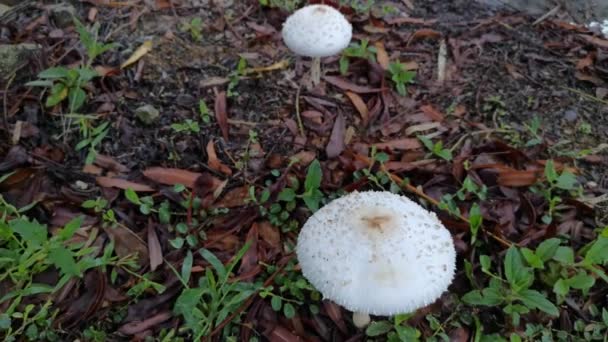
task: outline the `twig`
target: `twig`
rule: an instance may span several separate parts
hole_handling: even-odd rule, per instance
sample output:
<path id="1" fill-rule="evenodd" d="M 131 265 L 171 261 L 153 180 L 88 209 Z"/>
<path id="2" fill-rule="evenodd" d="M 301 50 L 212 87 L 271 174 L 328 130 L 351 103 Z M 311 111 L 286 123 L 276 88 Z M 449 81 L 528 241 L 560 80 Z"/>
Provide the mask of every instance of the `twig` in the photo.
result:
<path id="1" fill-rule="evenodd" d="M 563 89 L 568 90 L 572 92 L 582 96 L 590 100 L 592 100 L 601 103 L 605 105 L 608 105 L 608 101 L 604 100 L 601 99 L 592 95 L 590 95 L 584 92 L 577 89 L 572 88 L 568 87 L 560 87 Z"/>
<path id="2" fill-rule="evenodd" d="M 296 95 L 295 104 L 297 123 L 298 121 L 298 127 L 300 131 L 301 136 L 305 138 L 305 134 L 302 121 L 301 119 L 300 110 L 299 99 L 300 101 L 300 93 L 301 89 L 299 85 L 296 92 Z"/>
<path id="3" fill-rule="evenodd" d="M 552 16 L 558 12 L 561 8 L 561 5 L 558 4 L 558 5 L 540 17 L 535 21 L 534 21 L 532 25 L 535 26 L 539 24 L 551 16 Z"/>

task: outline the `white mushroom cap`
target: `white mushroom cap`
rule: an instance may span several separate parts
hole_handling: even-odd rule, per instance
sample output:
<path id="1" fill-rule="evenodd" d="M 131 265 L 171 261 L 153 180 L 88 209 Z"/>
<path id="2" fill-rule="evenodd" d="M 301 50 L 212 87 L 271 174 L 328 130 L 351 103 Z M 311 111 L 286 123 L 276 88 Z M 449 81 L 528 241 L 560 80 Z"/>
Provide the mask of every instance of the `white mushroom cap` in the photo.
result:
<path id="1" fill-rule="evenodd" d="M 330 6 L 324 5 L 309 5 L 298 10 L 288 17 L 283 26 L 282 33 L 283 39 L 288 48 L 295 53 L 301 56 L 314 57 L 325 57 L 335 55 L 347 47 L 351 40 L 352 36 L 352 26 L 339 11 Z"/>
<path id="2" fill-rule="evenodd" d="M 452 281 L 455 271 L 456 254 L 452 237 L 434 213 L 428 211 L 406 197 L 386 192 L 355 192 L 331 202 L 316 212 L 305 224 L 299 236 L 296 251 L 303 274 L 325 297 L 352 311 L 380 315 L 390 315 L 411 312 L 434 302 L 448 287 Z"/>

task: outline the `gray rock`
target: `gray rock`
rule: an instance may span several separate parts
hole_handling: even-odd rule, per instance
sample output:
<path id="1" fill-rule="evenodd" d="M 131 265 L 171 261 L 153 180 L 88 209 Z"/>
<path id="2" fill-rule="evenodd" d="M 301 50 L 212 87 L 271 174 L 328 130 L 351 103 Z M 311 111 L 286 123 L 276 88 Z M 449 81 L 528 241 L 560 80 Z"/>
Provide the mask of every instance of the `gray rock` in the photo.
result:
<path id="1" fill-rule="evenodd" d="M 572 109 L 569 109 L 564 112 L 564 118 L 566 121 L 571 123 L 576 121 L 578 116 L 577 111 Z"/>
<path id="2" fill-rule="evenodd" d="M 70 4 L 64 3 L 60 3 L 48 6 L 49 12 L 50 10 L 51 17 L 56 26 L 60 28 L 65 28 L 71 26 L 73 23 L 73 18 L 76 14 L 76 8 Z"/>
<path id="3" fill-rule="evenodd" d="M 1 16 L 9 10 L 11 9 L 11 7 L 7 5 L 0 3 L 0 16 Z"/>
<path id="4" fill-rule="evenodd" d="M 35 44 L 23 43 L 21 44 L 0 44 L 0 79 L 6 79 L 11 74 L 20 66 L 25 63 L 29 57 L 41 50 L 41 46 Z"/>
<path id="5" fill-rule="evenodd" d="M 149 125 L 153 123 L 160 115 L 160 113 L 156 108 L 151 105 L 145 105 L 140 107 L 135 110 L 135 114 L 139 120 L 145 124 Z"/>

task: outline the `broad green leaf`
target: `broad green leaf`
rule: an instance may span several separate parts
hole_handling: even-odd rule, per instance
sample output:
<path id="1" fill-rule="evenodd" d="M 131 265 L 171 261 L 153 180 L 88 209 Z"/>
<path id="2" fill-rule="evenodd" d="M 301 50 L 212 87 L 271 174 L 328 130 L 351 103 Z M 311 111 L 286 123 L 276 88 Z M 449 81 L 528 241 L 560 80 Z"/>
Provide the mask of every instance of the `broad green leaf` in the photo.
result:
<path id="1" fill-rule="evenodd" d="M 472 239 L 473 243 L 476 239 L 476 238 L 478 231 L 482 224 L 483 220 L 483 219 L 479 205 L 475 202 L 471 207 L 469 213 L 469 217 L 470 227 Z"/>
<path id="2" fill-rule="evenodd" d="M 567 280 L 567 283 L 573 288 L 581 290 L 587 290 L 591 288 L 595 283 L 595 278 L 589 275 L 584 272 L 580 272 Z"/>
<path id="3" fill-rule="evenodd" d="M 125 195 L 125 196 L 130 202 L 134 204 L 141 205 L 142 202 L 141 202 L 139 197 L 135 191 L 131 188 L 129 188 L 124 191 Z"/>
<path id="4" fill-rule="evenodd" d="M 303 194 L 302 199 L 310 210 L 314 212 L 318 210 L 319 209 L 319 205 L 323 197 L 323 195 L 320 191 L 316 189 L 311 192 L 307 192 Z"/>
<path id="5" fill-rule="evenodd" d="M 285 305 L 283 307 L 283 312 L 286 318 L 290 319 L 294 317 L 296 313 L 296 311 L 292 304 L 290 303 L 285 303 Z"/>
<path id="6" fill-rule="evenodd" d="M 280 311 L 282 306 L 282 301 L 281 297 L 277 296 L 273 296 L 271 300 L 271 306 L 274 311 Z"/>
<path id="7" fill-rule="evenodd" d="M 567 282 L 563 279 L 560 279 L 554 284 L 553 289 L 554 293 L 555 293 L 561 296 L 564 296 L 569 292 L 570 288 Z"/>
<path id="8" fill-rule="evenodd" d="M 512 246 L 507 250 L 504 260 L 504 271 L 506 279 L 508 280 L 510 284 L 515 284 L 518 280 L 518 274 L 523 267 L 523 263 L 521 259 L 520 253 L 518 251 L 516 247 Z"/>
<path id="9" fill-rule="evenodd" d="M 473 305 L 494 306 L 499 304 L 503 301 L 497 290 L 490 288 L 486 288 L 481 291 L 477 290 L 470 291 L 462 297 L 462 301 L 468 304 Z"/>
<path id="10" fill-rule="evenodd" d="M 74 259 L 73 253 L 67 249 L 63 247 L 57 247 L 50 250 L 48 256 L 49 261 L 59 268 L 63 274 L 74 276 L 80 276 L 80 272 Z"/>
<path id="11" fill-rule="evenodd" d="M 69 104 L 70 112 L 73 113 L 77 112 L 83 105 L 85 102 L 86 98 L 86 94 L 84 90 L 81 88 L 77 87 L 72 89 L 69 92 L 68 100 Z"/>
<path id="12" fill-rule="evenodd" d="M 558 247 L 553 257 L 553 259 L 560 262 L 565 264 L 570 265 L 574 263 L 574 253 L 571 247 L 561 246 L 559 247 Z"/>
<path id="13" fill-rule="evenodd" d="M 378 336 L 383 335 L 392 330 L 394 325 L 387 321 L 374 321 L 367 327 L 366 331 L 366 335 L 370 337 L 374 337 Z"/>
<path id="14" fill-rule="evenodd" d="M 575 175 L 569 172 L 565 171 L 557 178 L 556 183 L 556 187 L 557 187 L 564 190 L 572 190 L 577 181 Z"/>
<path id="15" fill-rule="evenodd" d="M 68 95 L 68 88 L 63 83 L 59 82 L 57 83 L 52 86 L 50 94 L 47 98 L 45 105 L 47 107 L 52 107 L 58 104 L 64 100 Z"/>
<path id="16" fill-rule="evenodd" d="M 321 183 L 322 177 L 322 171 L 320 163 L 316 158 L 309 166 L 307 172 L 305 183 L 305 192 L 310 192 L 314 190 L 319 188 Z"/>
<path id="17" fill-rule="evenodd" d="M 538 256 L 531 250 L 525 247 L 521 249 L 521 252 L 524 257 L 529 265 L 533 267 L 533 268 L 542 269 L 544 266 L 543 260 Z"/>
<path id="18" fill-rule="evenodd" d="M 547 240 L 546 240 L 539 244 L 536 250 L 535 254 L 543 261 L 547 261 L 551 259 L 555 254 L 558 248 L 561 243 L 561 240 L 557 238 L 552 238 Z"/>
<path id="19" fill-rule="evenodd" d="M 176 314 L 182 315 L 187 323 L 196 323 L 198 319 L 202 318 L 202 313 L 197 308 L 197 306 L 200 301 L 205 289 L 201 288 L 186 288 L 182 292 L 175 302 L 173 310 Z"/>
<path id="20" fill-rule="evenodd" d="M 519 293 L 523 303 L 527 306 L 531 308 L 536 308 L 550 315 L 554 316 L 558 316 L 559 314 L 558 308 L 543 295 L 539 292 L 534 290 L 527 289 L 523 290 Z"/>
<path id="21" fill-rule="evenodd" d="M 481 255 L 480 258 L 480 263 L 482 270 L 482 271 L 490 273 L 491 264 L 491 260 L 489 256 L 485 255 Z"/>
<path id="22" fill-rule="evenodd" d="M 587 265 L 599 264 L 603 264 L 608 262 L 608 237 L 600 236 L 593 244 L 586 254 L 584 260 Z"/>
<path id="23" fill-rule="evenodd" d="M 522 341 L 521 337 L 517 334 L 515 333 L 511 333 L 510 338 L 510 342 L 520 342 Z"/>
<path id="24" fill-rule="evenodd" d="M 39 78 L 50 79 L 67 78 L 68 76 L 68 69 L 64 67 L 54 67 L 45 70 L 39 73 L 38 76 Z"/>
<path id="25" fill-rule="evenodd" d="M 290 202 L 294 200 L 296 196 L 294 189 L 290 188 L 285 188 L 279 193 L 278 198 L 278 200 L 288 202 Z"/>
<path id="26" fill-rule="evenodd" d="M 424 136 L 417 136 L 417 137 L 429 151 L 433 151 L 434 149 L 434 145 L 432 141 L 428 138 Z"/>
<path id="27" fill-rule="evenodd" d="M 219 277 L 220 281 L 227 279 L 228 275 L 225 267 L 221 261 L 212 253 L 208 250 L 203 248 L 199 250 L 199 252 L 204 259 L 212 265 Z"/>
<path id="28" fill-rule="evenodd" d="M 47 241 L 47 227 L 40 224 L 35 220 L 31 222 L 26 218 L 21 218 L 15 219 L 9 222 L 9 226 L 12 232 L 20 236 L 30 245 L 38 247 L 43 243 Z"/>
<path id="29" fill-rule="evenodd" d="M 183 261 L 181 271 L 181 275 L 182 279 L 185 284 L 189 284 L 188 283 L 190 279 L 193 262 L 193 256 L 191 251 L 188 251 L 186 256 Z"/>
<path id="30" fill-rule="evenodd" d="M 61 229 L 57 236 L 59 239 L 64 241 L 69 239 L 72 238 L 75 233 L 81 226 L 84 220 L 84 216 L 80 215 L 76 217 L 67 223 L 62 230 Z"/>
<path id="31" fill-rule="evenodd" d="M 553 183 L 557 180 L 558 176 L 557 172 L 555 169 L 553 160 L 548 160 L 545 165 L 544 173 L 546 178 L 548 182 Z"/>

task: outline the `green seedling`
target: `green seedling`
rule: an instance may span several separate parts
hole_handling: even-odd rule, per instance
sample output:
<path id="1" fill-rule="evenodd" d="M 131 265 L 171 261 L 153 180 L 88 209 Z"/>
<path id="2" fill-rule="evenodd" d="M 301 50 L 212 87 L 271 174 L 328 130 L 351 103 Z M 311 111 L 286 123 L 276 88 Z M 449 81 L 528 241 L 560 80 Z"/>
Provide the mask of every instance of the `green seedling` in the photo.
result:
<path id="1" fill-rule="evenodd" d="M 304 184 L 304 192 L 300 194 L 297 194 L 299 186 L 298 182 L 291 187 L 287 187 L 282 190 L 279 195 L 279 201 L 287 202 L 291 202 L 298 198 L 302 199 L 308 208 L 313 212 L 317 211 L 324 196 L 320 189 L 322 177 L 322 170 L 319 161 L 315 159 L 308 167 L 307 173 Z"/>
<path id="2" fill-rule="evenodd" d="M 193 134 L 198 133 L 200 132 L 200 128 L 199 123 L 190 119 L 186 119 L 183 123 L 172 123 L 171 127 L 175 133 L 180 133 Z"/>
<path id="3" fill-rule="evenodd" d="M 556 213 L 557 205 L 562 202 L 562 198 L 558 194 L 561 192 L 575 191 L 577 187 L 575 187 L 577 181 L 575 175 L 567 171 L 563 171 L 561 174 L 556 171 L 553 160 L 548 160 L 545 165 L 544 174 L 546 182 L 540 182 L 531 188 L 531 192 L 542 194 L 549 205 L 549 208 L 547 212 L 542 218 L 543 223 L 550 224 L 553 220 L 553 218 Z"/>
<path id="4" fill-rule="evenodd" d="M 360 43 L 351 43 L 348 47 L 343 50 L 341 57 L 339 61 L 340 71 L 343 76 L 347 73 L 351 58 L 357 58 L 369 60 L 374 62 L 376 61 L 375 56 L 377 52 L 375 47 L 368 46 L 369 42 L 367 39 L 363 39 Z"/>
<path id="5" fill-rule="evenodd" d="M 211 121 L 211 116 L 210 111 L 206 103 L 203 99 L 199 99 L 199 114 L 201 119 L 204 124 L 209 124 Z"/>
<path id="6" fill-rule="evenodd" d="M 406 70 L 404 65 L 398 62 L 390 63 L 388 70 L 392 80 L 395 84 L 398 94 L 402 96 L 407 96 L 407 85 L 412 83 L 416 75 L 415 71 L 410 71 Z"/>
<path id="7" fill-rule="evenodd" d="M 198 17 L 197 17 L 195 18 L 194 18 L 189 22 L 183 24 L 181 28 L 182 33 L 183 32 L 189 32 L 193 41 L 198 42 L 202 41 L 202 28 L 203 30 L 202 23 L 202 19 Z"/>
<path id="8" fill-rule="evenodd" d="M 443 142 L 439 139 L 435 144 L 428 138 L 424 136 L 416 136 L 430 152 L 434 155 L 443 159 L 447 161 L 451 161 L 453 157 L 452 152 L 450 149 L 443 148 Z"/>
<path id="9" fill-rule="evenodd" d="M 390 342 L 413 341 L 411 342 L 419 341 L 421 336 L 421 332 L 413 327 L 407 325 L 407 320 L 413 315 L 409 314 L 402 314 L 394 316 L 391 320 L 374 321 L 367 327 L 365 332 L 368 337 L 373 337 L 386 336 L 386 341 Z"/>

